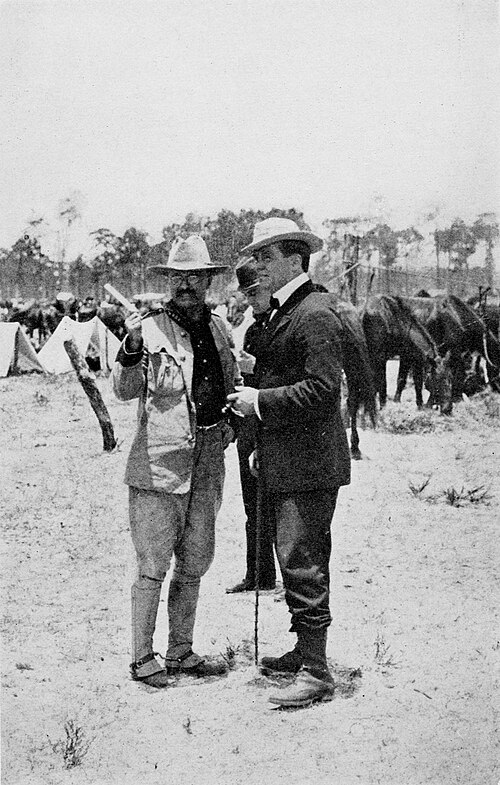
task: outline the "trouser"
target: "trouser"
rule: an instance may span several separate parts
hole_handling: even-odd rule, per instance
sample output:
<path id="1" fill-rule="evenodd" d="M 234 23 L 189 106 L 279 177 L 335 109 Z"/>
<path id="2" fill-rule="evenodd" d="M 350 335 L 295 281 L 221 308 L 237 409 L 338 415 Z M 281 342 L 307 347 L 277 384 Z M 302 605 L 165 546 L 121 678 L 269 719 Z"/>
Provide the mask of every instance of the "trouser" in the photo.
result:
<path id="1" fill-rule="evenodd" d="M 298 493 L 269 493 L 270 504 L 273 512 L 276 535 L 276 548 L 285 590 L 285 597 L 291 617 L 291 631 L 301 635 L 319 632 L 327 628 L 331 622 L 329 603 L 330 580 L 329 567 L 331 552 L 331 525 L 339 489 L 333 490 L 317 490 Z"/>
<path id="2" fill-rule="evenodd" d="M 217 426 L 209 429 L 198 429 L 195 442 L 190 492 L 184 494 L 166 493 L 129 487 L 129 506 L 131 534 L 137 557 L 137 576 L 132 588 L 132 643 L 134 663 L 153 652 L 153 638 L 162 585 L 174 555 L 175 562 L 168 595 L 169 638 L 167 654 L 169 658 L 179 658 L 191 649 L 201 577 L 205 574 L 213 560 L 215 541 L 215 521 L 221 504 L 225 470 L 221 427 Z"/>
<path id="3" fill-rule="evenodd" d="M 238 434 L 237 447 L 242 495 L 246 518 L 245 528 L 246 532 L 246 570 L 245 581 L 253 585 L 256 579 L 256 555 L 258 512 L 258 480 L 250 472 L 248 460 L 255 447 L 253 435 L 243 423 Z M 261 496 L 259 531 L 259 586 L 273 586 L 276 579 L 276 574 L 273 545 L 274 534 L 272 524 L 272 515 L 268 508 L 267 495 L 263 492 Z"/>

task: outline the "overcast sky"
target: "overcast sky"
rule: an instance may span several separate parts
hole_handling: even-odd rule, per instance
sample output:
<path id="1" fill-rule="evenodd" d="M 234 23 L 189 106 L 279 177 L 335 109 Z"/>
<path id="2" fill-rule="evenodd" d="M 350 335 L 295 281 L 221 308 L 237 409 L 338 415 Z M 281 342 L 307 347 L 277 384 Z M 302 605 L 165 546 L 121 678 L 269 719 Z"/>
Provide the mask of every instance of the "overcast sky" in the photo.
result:
<path id="1" fill-rule="evenodd" d="M 105 226 L 118 233 L 132 225 L 158 236 L 163 225 L 192 211 L 213 215 L 220 209 L 297 207 L 313 221 L 372 209 L 375 194 L 382 197 L 397 222 L 436 202 L 448 213 L 467 216 L 499 208 L 498 136 L 499 122 L 498 8 L 496 0 L 271 0 L 180 2 L 48 0 L 36 3 L 21 0 L 1 4 L 2 169 L 0 245 L 10 245 L 23 231 L 31 214 L 53 220 L 59 200 L 77 190 L 86 229 Z"/>

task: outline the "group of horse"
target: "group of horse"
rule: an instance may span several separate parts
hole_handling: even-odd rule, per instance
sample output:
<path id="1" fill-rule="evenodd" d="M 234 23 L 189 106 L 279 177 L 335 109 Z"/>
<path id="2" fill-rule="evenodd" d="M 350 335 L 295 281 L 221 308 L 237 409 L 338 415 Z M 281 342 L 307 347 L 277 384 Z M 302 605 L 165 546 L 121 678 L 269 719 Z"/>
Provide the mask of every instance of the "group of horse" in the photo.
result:
<path id="1" fill-rule="evenodd" d="M 82 301 L 74 298 L 56 299 L 45 302 L 39 302 L 35 300 L 21 301 L 1 301 L 0 306 L 1 318 L 8 322 L 19 322 L 24 328 L 34 347 L 38 350 L 46 341 L 55 330 L 65 315 L 79 322 L 88 321 L 96 316 L 121 340 L 125 334 L 125 324 L 126 312 L 121 306 L 110 303 L 104 303 L 98 304 L 94 299 L 89 297 Z"/>
<path id="2" fill-rule="evenodd" d="M 351 454 L 354 459 L 361 458 L 357 428 L 357 413 L 362 406 L 375 425 L 377 406 L 381 408 L 387 403 L 386 361 L 399 357 L 399 370 L 394 400 L 399 402 L 410 371 L 413 377 L 417 408 L 423 408 L 423 385 L 430 393 L 425 405 L 439 409 L 442 414 L 451 415 L 454 402 L 478 392 L 488 385 L 493 390 L 500 393 L 499 307 L 494 305 L 487 309 L 480 303 L 475 306 L 451 294 L 442 294 L 432 297 L 423 291 L 414 297 L 400 297 L 388 295 L 369 295 L 363 304 L 357 307 L 341 301 L 332 294 L 328 294 L 333 309 L 342 324 L 343 366 L 348 389 L 347 407 L 351 423 Z"/>
<path id="3" fill-rule="evenodd" d="M 444 415 L 451 414 L 454 402 L 480 391 L 488 385 L 496 392 L 500 392 L 499 305 L 488 305 L 480 298 L 466 302 L 454 295 L 445 293 L 431 296 L 423 290 L 413 297 L 368 294 L 363 304 L 355 306 L 343 300 L 320 285 L 316 285 L 317 291 L 323 293 L 340 322 L 344 373 L 347 386 L 347 404 L 351 433 L 351 454 L 354 459 L 361 459 L 356 415 L 362 408 L 375 426 L 378 408 L 384 407 L 387 401 L 387 385 L 386 368 L 388 360 L 399 357 L 399 370 L 394 400 L 399 402 L 410 371 L 413 377 L 417 408 L 423 408 L 423 386 L 430 392 L 425 405 L 436 408 Z M 81 321 L 87 321 L 97 315 L 120 340 L 124 337 L 126 312 L 121 306 L 104 302 L 99 305 L 90 297 L 83 301 L 71 298 L 44 303 L 32 301 L 21 304 L 1 303 L 4 321 L 21 322 L 36 348 L 40 348 L 65 316 Z M 237 326 L 240 313 L 236 307 L 232 315 L 228 309 L 228 320 L 233 327 Z"/>

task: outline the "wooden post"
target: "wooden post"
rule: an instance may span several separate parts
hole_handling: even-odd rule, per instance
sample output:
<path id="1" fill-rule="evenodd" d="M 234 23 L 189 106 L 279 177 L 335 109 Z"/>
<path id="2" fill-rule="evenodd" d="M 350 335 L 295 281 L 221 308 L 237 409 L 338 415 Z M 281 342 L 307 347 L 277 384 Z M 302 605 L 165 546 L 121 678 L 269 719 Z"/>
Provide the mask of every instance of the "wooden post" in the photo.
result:
<path id="1" fill-rule="evenodd" d="M 98 419 L 101 429 L 103 437 L 103 450 L 110 453 L 117 445 L 110 416 L 90 371 L 84 358 L 78 349 L 73 339 L 69 338 L 63 342 L 64 346 L 72 365 Z"/>

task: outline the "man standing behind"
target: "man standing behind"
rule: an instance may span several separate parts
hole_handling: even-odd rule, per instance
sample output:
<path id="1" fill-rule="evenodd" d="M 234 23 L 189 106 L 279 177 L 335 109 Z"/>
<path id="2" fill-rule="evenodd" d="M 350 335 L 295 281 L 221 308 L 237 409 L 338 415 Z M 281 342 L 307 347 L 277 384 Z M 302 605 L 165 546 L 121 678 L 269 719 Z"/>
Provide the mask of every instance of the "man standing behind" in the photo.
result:
<path id="1" fill-rule="evenodd" d="M 200 676 L 224 672 L 221 663 L 208 661 L 192 652 L 193 634 L 201 578 L 213 561 L 215 520 L 221 504 L 224 478 L 224 450 L 233 435 L 222 414 L 226 398 L 240 378 L 222 320 L 210 312 L 204 301 L 212 276 L 226 268 L 211 263 L 206 245 L 199 235 L 174 241 L 166 264 L 149 268 L 167 276 L 172 296 L 163 313 L 143 321 L 138 313 L 128 317 L 125 323 L 127 335 L 120 349 L 113 371 L 114 390 L 120 401 L 139 397 L 138 426 L 128 459 L 125 481 L 129 486 L 129 509 L 131 534 L 137 557 L 138 574 L 132 588 L 132 678 L 157 688 L 168 686 L 168 673 L 184 673 Z M 162 584 L 173 555 L 176 559 L 168 595 L 169 637 L 164 669 L 153 655 L 153 639 Z"/>
<path id="2" fill-rule="evenodd" d="M 242 495 L 245 512 L 247 518 L 245 526 L 246 540 L 246 572 L 243 580 L 225 591 L 230 594 L 251 591 L 257 588 L 264 590 L 275 589 L 276 574 L 273 545 L 273 532 L 262 493 L 259 510 L 257 478 L 252 474 L 249 464 L 249 458 L 254 451 L 258 420 L 256 416 L 245 417 L 238 425 L 237 436 L 237 447 Z M 243 341 L 243 350 L 238 361 L 245 386 L 255 386 L 254 367 L 266 334 L 265 329 L 270 313 L 269 301 L 271 292 L 269 288 L 260 283 L 253 259 L 245 259 L 235 270 L 239 285 L 239 289 L 245 296 L 252 309 L 254 321 L 246 330 Z M 257 542 L 258 544 L 258 566 L 257 563 Z"/>
<path id="3" fill-rule="evenodd" d="M 264 657 L 261 663 L 267 671 L 297 674 L 291 686 L 270 697 L 270 701 L 282 706 L 305 706 L 315 701 L 330 699 L 335 686 L 326 659 L 327 628 L 331 623 L 329 603 L 329 563 L 331 552 L 331 527 L 339 486 L 350 483 L 350 460 L 347 439 L 340 412 L 341 357 L 340 335 L 341 326 L 323 294 L 316 293 L 307 273 L 310 255 L 321 248 L 322 240 L 313 233 L 301 230 L 291 219 L 270 218 L 256 224 L 252 243 L 241 251 L 255 257 L 259 278 L 263 284 L 268 283 L 274 295 L 271 299 L 272 312 L 267 329 L 267 338 L 255 368 L 258 390 L 247 386 L 228 396 L 228 400 L 235 409 L 246 416 L 256 413 L 260 421 L 257 442 L 259 472 L 275 518 L 277 553 L 285 588 L 285 596 L 292 620 L 291 629 L 298 637 L 293 650 L 279 657 Z"/>

